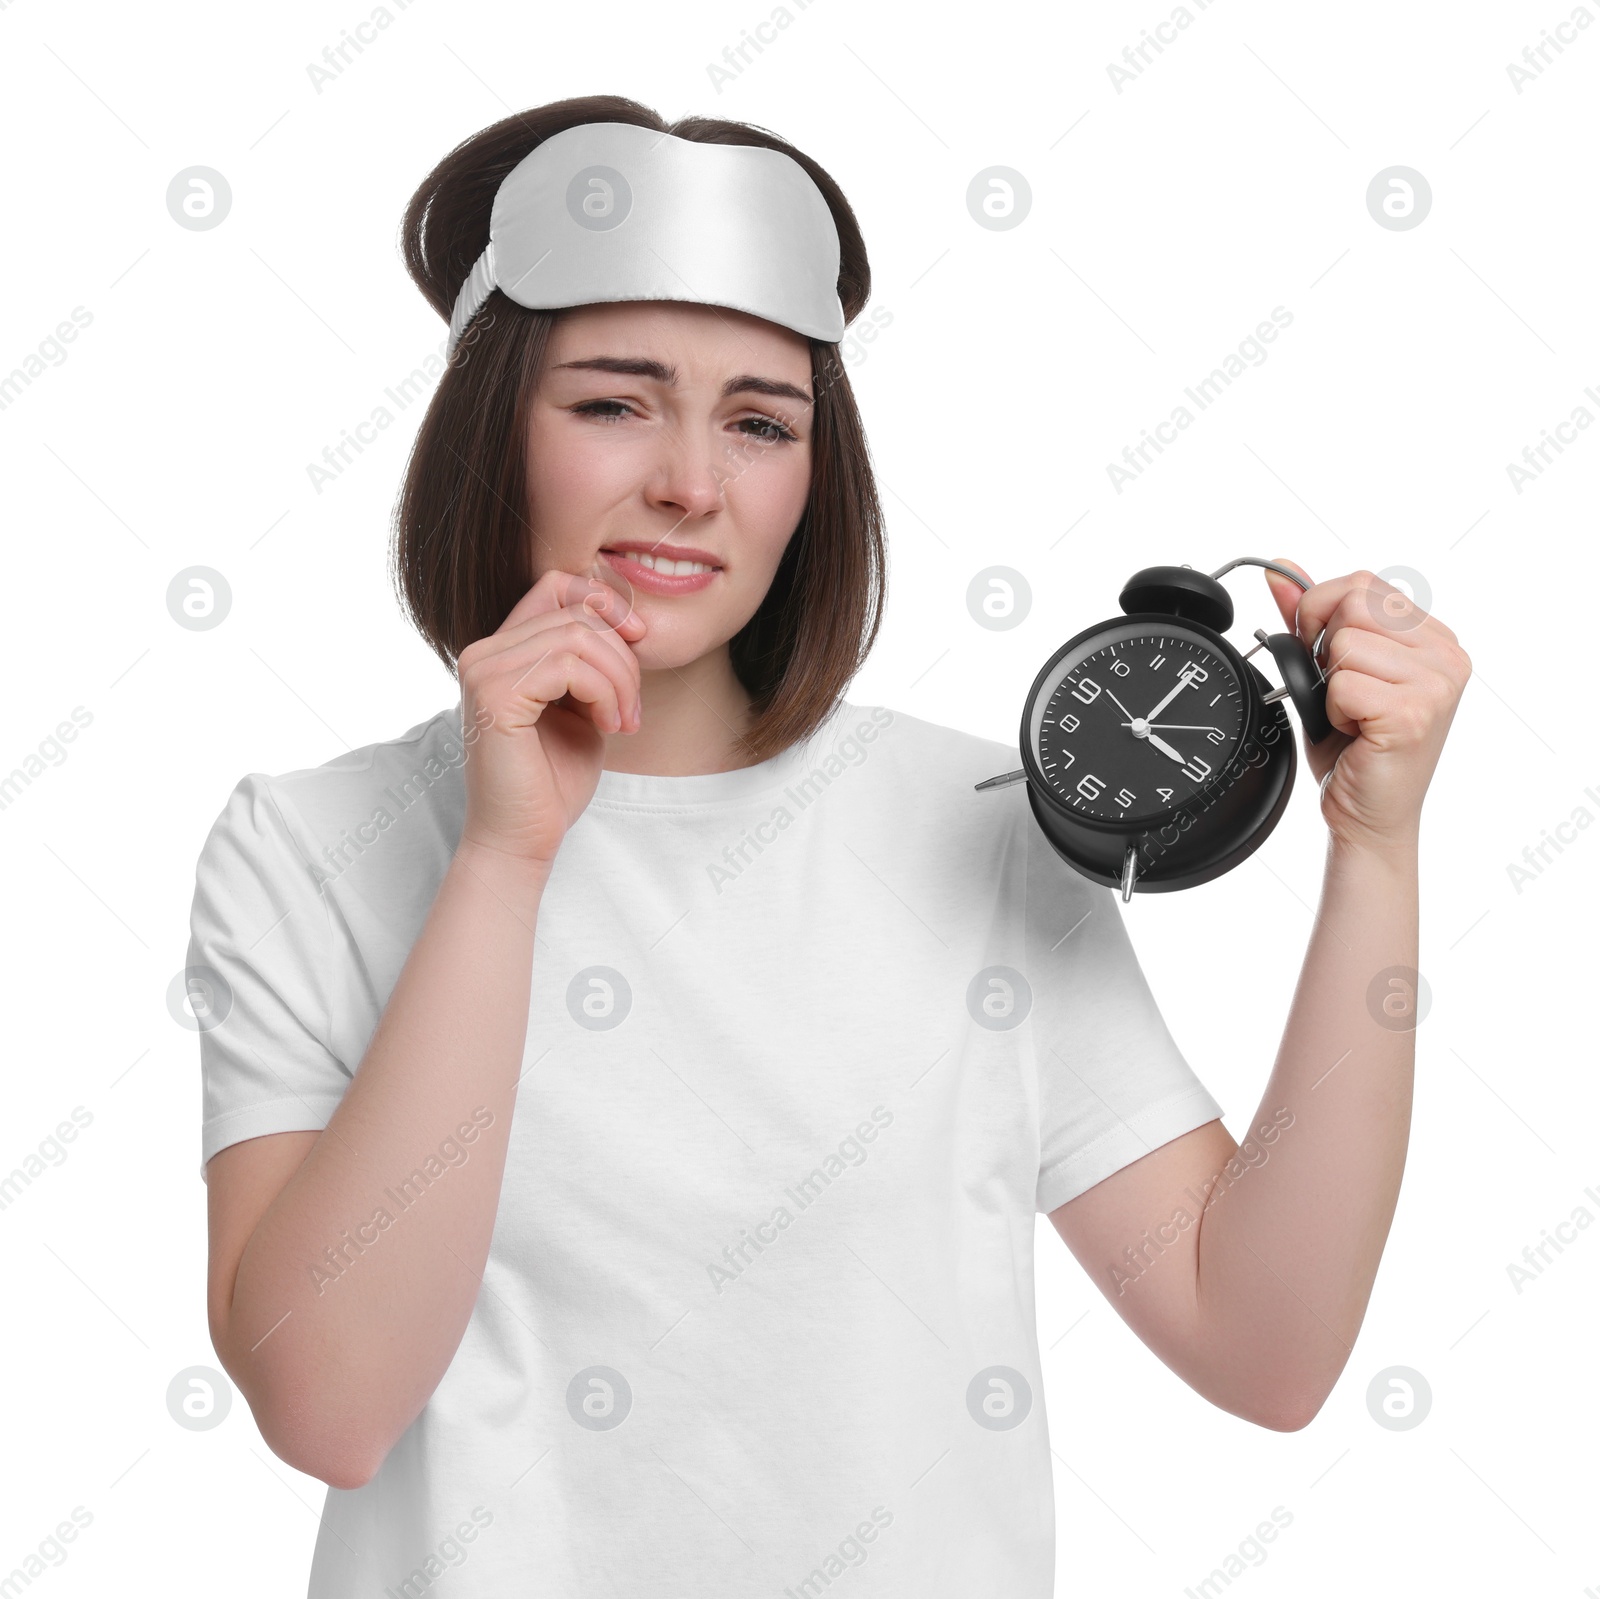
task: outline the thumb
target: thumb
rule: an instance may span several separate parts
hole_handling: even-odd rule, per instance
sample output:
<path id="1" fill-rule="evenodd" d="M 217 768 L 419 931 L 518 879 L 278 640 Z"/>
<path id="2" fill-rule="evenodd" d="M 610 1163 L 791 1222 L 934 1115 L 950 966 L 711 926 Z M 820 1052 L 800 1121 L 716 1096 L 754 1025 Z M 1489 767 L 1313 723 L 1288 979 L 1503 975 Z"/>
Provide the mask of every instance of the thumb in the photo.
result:
<path id="1" fill-rule="evenodd" d="M 1264 576 L 1289 632 L 1296 632 L 1296 613 L 1303 590 L 1294 582 L 1280 573 L 1263 568 Z M 1274 561 L 1299 573 L 1308 584 L 1312 581 L 1309 574 L 1297 563 L 1284 556 L 1273 556 Z"/>

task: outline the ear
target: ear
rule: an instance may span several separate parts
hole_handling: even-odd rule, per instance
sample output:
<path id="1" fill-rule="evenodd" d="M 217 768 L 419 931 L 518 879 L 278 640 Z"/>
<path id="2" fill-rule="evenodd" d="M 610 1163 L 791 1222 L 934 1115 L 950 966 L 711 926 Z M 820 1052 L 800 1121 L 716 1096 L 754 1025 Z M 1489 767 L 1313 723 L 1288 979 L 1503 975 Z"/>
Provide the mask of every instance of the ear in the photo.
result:
<path id="1" fill-rule="evenodd" d="M 1289 632 L 1296 633 L 1295 617 L 1300 599 L 1304 591 L 1290 579 L 1269 569 L 1262 568 L 1264 575 Z M 1297 563 L 1284 556 L 1274 556 L 1274 561 L 1299 573 L 1309 585 L 1312 581 L 1309 574 Z"/>

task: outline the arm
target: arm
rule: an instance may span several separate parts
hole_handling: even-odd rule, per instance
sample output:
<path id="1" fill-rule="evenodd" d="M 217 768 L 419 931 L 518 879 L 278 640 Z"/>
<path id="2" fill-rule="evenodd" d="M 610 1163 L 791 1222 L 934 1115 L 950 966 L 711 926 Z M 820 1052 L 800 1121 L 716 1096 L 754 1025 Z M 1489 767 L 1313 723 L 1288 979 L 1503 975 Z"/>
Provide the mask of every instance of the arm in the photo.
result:
<path id="1" fill-rule="evenodd" d="M 1310 1422 L 1343 1370 L 1366 1310 L 1399 1193 L 1410 1124 L 1414 1032 L 1383 1027 L 1368 1010 L 1373 973 L 1390 966 L 1415 969 L 1417 933 L 1416 855 L 1352 856 L 1330 845 L 1321 904 L 1275 1065 L 1242 1147 L 1216 1121 L 1174 1140 L 1051 1213 L 1057 1230 L 1124 1319 L 1168 1366 L 1218 1407 L 1274 1429 L 1291 1430 Z"/>
<path id="2" fill-rule="evenodd" d="M 1308 589 L 1298 607 L 1301 634 L 1310 639 L 1329 620 L 1329 716 L 1339 733 L 1310 752 L 1331 831 L 1321 901 L 1274 1068 L 1242 1146 L 1216 1121 L 1170 1142 L 1053 1212 L 1052 1223 L 1119 1313 L 1167 1365 L 1219 1407 L 1279 1431 L 1304 1427 L 1315 1415 L 1346 1364 L 1365 1312 L 1398 1197 L 1410 1127 L 1418 935 L 1417 822 L 1422 797 L 1471 664 L 1435 618 L 1389 608 L 1386 595 L 1403 595 L 1367 572 Z M 1370 625 L 1383 615 L 1411 620 L 1393 633 Z M 1388 983 L 1387 968 L 1402 968 L 1397 986 Z"/>
<path id="3" fill-rule="evenodd" d="M 475 1302 L 497 1210 L 525 1036 L 537 912 L 548 868 L 523 867 L 465 846 L 451 864 L 350 1086 L 324 1130 L 251 1139 L 218 1152 L 207 1167 L 212 1252 L 208 1307 L 213 1342 L 224 1367 L 247 1398 L 267 1443 L 287 1462 L 340 1488 L 361 1486 L 427 1401 L 456 1351 Z M 368 1227 L 380 1206 L 395 1215 L 392 1191 L 452 1136 L 467 1156 L 386 1230 Z M 344 1246 L 340 1233 L 361 1240 L 375 1240 L 357 1251 Z M 336 1270 L 324 1253 L 332 1246 L 347 1264 Z M 463 1125 L 477 1133 L 469 1145 L 457 1132 Z"/>
<path id="4" fill-rule="evenodd" d="M 639 726 L 639 665 L 630 647 L 647 628 L 613 590 L 552 569 L 539 578 L 495 633 L 466 647 L 457 661 L 464 717 L 476 731 L 465 767 L 466 810 L 461 839 L 352 1080 L 324 1129 L 249 1139 L 220 1151 L 207 1166 L 211 1238 L 208 1309 L 217 1355 L 248 1400 L 268 1445 L 289 1463 L 342 1489 L 366 1483 L 430 1398 L 453 1358 L 473 1310 L 494 1227 L 526 1034 L 537 915 L 560 843 L 597 788 L 608 731 Z M 467 1158 L 443 1168 L 421 1201 L 402 1208 L 389 1197 L 451 1137 Z"/>

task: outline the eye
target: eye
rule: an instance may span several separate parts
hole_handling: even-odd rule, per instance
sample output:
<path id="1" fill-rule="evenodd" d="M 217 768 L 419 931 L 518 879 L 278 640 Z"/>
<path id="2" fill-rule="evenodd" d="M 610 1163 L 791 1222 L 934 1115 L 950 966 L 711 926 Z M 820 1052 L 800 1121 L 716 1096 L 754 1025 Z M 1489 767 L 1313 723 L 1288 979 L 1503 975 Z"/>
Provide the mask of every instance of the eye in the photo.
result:
<path id="1" fill-rule="evenodd" d="M 741 419 L 741 427 L 749 424 L 754 426 L 756 431 L 748 435 L 771 443 L 788 442 L 798 442 L 798 437 L 787 425 L 776 419 L 762 416 Z"/>
<path id="2" fill-rule="evenodd" d="M 611 399 L 601 399 L 582 403 L 571 408 L 578 414 L 591 415 L 604 422 L 612 422 L 622 419 L 618 413 L 605 414 L 600 411 L 601 407 L 615 406 L 631 414 L 631 408 L 625 406 L 623 402 Z"/>
<path id="3" fill-rule="evenodd" d="M 746 436 L 770 443 L 784 443 L 799 442 L 798 435 L 779 419 L 758 415 L 740 419 L 738 426 L 742 429 L 748 429 Z M 571 406 L 574 413 L 589 416 L 606 424 L 622 420 L 623 416 L 636 414 L 626 403 L 613 399 L 597 399 Z"/>

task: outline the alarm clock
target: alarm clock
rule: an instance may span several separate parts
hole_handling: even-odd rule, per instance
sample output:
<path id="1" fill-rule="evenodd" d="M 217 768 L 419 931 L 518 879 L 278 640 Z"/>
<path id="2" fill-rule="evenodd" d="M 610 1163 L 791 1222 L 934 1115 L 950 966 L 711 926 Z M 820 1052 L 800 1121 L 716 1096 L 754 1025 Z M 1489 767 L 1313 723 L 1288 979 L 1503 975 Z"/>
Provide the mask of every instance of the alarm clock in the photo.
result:
<path id="1" fill-rule="evenodd" d="M 1295 571 L 1258 557 L 1241 557 L 1208 574 L 1183 566 L 1150 566 L 1135 573 L 1118 596 L 1123 616 L 1095 623 L 1064 643 L 1038 671 L 1023 707 L 1020 731 L 1021 768 L 975 784 L 980 791 L 1026 781 L 1032 814 L 1051 847 L 1082 875 L 1122 893 L 1174 891 L 1211 881 L 1248 858 L 1269 837 L 1287 805 L 1296 769 L 1295 739 L 1281 700 L 1293 703 L 1310 744 L 1320 743 L 1332 730 L 1326 711 L 1326 682 L 1316 659 L 1322 635 L 1311 651 L 1293 634 L 1255 631 L 1256 645 L 1242 655 L 1222 636 L 1234 621 L 1232 600 L 1218 579 L 1240 564 L 1260 565 L 1309 586 Z M 1248 659 L 1263 647 L 1271 654 L 1283 683 L 1276 689 Z"/>

